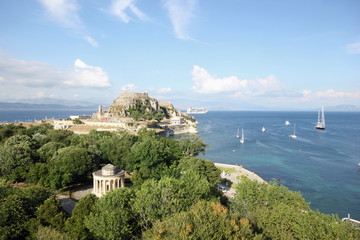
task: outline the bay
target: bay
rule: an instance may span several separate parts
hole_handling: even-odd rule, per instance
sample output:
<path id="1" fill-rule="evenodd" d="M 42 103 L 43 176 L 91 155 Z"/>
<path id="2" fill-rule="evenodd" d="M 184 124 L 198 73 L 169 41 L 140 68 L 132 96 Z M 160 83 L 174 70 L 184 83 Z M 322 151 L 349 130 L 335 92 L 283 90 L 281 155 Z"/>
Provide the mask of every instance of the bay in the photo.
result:
<path id="1" fill-rule="evenodd" d="M 360 112 L 326 112 L 326 131 L 314 129 L 317 119 L 317 112 L 259 112 L 243 111 L 235 112 L 213 111 L 203 115 L 195 115 L 198 122 L 198 134 L 209 146 L 206 151 L 205 158 L 215 162 L 242 165 L 246 168 L 255 172 L 267 181 L 278 181 L 292 190 L 301 192 L 305 199 L 311 203 L 312 209 L 318 209 L 324 213 L 333 213 L 345 218 L 349 212 L 353 218 L 360 219 L 360 164 Z M 245 143 L 241 145 L 237 136 L 237 128 L 244 128 Z M 297 139 L 293 139 L 288 136 L 293 133 L 293 124 L 296 124 L 296 131 Z M 290 127 L 283 124 L 287 120 L 291 122 Z M 264 125 L 266 132 L 260 131 Z"/>

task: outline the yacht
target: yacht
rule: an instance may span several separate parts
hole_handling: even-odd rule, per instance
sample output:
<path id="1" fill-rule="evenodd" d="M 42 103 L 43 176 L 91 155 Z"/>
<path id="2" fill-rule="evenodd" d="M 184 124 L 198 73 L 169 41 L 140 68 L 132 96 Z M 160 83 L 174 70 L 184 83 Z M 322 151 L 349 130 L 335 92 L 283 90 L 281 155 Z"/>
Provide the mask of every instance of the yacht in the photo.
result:
<path id="1" fill-rule="evenodd" d="M 239 138 L 240 136 L 239 132 L 239 128 L 237 129 L 237 133 L 236 137 Z"/>
<path id="2" fill-rule="evenodd" d="M 316 125 L 315 128 L 321 130 L 325 130 L 325 122 L 324 109 L 322 106 L 321 113 L 319 109 L 318 114 L 318 120 Z"/>
<path id="3" fill-rule="evenodd" d="M 290 122 L 289 121 L 285 121 L 285 123 L 284 124 L 288 126 L 289 124 L 290 126 Z"/>
<path id="4" fill-rule="evenodd" d="M 294 124 L 294 131 L 292 135 L 290 135 L 288 136 L 294 139 L 296 139 L 297 138 L 295 128 L 296 128 L 296 124 Z"/>
<path id="5" fill-rule="evenodd" d="M 266 130 L 264 126 L 262 128 L 262 132 L 265 132 Z"/>
<path id="6" fill-rule="evenodd" d="M 244 142 L 244 137 L 243 128 L 242 130 L 242 136 L 240 140 L 240 143 L 243 144 Z"/>

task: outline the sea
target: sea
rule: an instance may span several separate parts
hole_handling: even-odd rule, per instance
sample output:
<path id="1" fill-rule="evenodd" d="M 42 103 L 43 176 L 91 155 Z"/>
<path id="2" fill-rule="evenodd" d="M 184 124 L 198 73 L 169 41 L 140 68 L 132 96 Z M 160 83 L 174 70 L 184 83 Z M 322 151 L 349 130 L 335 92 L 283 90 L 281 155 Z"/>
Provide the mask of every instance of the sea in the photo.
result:
<path id="1" fill-rule="evenodd" d="M 254 172 L 267 181 L 274 181 L 284 185 L 291 190 L 301 192 L 306 201 L 310 203 L 311 208 L 327 214 L 337 214 L 340 218 L 350 216 L 360 221 L 360 112 L 325 112 L 326 124 L 326 130 L 318 130 L 314 129 L 317 119 L 317 112 L 271 111 L 210 111 L 205 114 L 193 115 L 199 123 L 198 128 L 198 134 L 208 145 L 205 154 L 200 157 L 216 162 L 241 165 Z M 72 115 L 86 115 L 96 112 L 96 110 L 67 110 L 0 110 L 0 122 L 30 122 L 41 119 L 65 119 Z M 238 129 L 244 131 L 245 143 L 241 144 L 237 135 Z M 293 134 L 296 123 L 296 140 L 288 136 Z M 285 125 L 284 121 L 289 121 L 290 125 Z M 265 127 L 266 131 L 262 133 L 261 128 Z"/>

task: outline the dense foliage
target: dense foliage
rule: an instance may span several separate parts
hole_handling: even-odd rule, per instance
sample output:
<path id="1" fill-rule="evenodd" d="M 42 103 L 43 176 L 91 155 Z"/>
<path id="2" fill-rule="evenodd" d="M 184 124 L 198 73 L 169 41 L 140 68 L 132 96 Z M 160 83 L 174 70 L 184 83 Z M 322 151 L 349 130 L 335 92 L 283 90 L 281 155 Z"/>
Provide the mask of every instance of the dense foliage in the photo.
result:
<path id="1" fill-rule="evenodd" d="M 65 130 L 53 130 L 48 124 L 27 128 L 12 125 L 0 126 L 0 239 L 236 239 L 360 239 L 360 230 L 349 223 L 343 222 L 336 216 L 327 215 L 311 210 L 308 203 L 303 199 L 300 193 L 291 191 L 285 187 L 274 183 L 260 183 L 244 179 L 236 186 L 236 195 L 229 201 L 225 201 L 220 191 L 216 190 L 216 185 L 220 180 L 220 171 L 208 160 L 197 158 L 198 154 L 204 153 L 206 145 L 198 136 L 176 140 L 158 137 L 155 132 L 141 129 L 136 136 L 123 132 L 91 132 L 86 135 L 77 135 Z M 78 202 L 71 216 L 65 213 L 58 198 L 52 195 L 44 187 L 55 190 L 74 184 L 91 183 L 91 173 L 109 162 L 131 173 L 133 186 L 112 191 L 99 199 L 94 194 L 87 195 Z M 16 187 L 19 181 L 25 181 L 34 185 L 26 188 Z"/>

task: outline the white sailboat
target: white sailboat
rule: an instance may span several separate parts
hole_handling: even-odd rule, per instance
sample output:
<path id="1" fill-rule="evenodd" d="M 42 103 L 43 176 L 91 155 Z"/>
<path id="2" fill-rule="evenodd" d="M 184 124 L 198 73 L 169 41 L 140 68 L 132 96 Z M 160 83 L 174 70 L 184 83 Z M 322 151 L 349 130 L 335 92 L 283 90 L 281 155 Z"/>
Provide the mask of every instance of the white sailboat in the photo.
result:
<path id="1" fill-rule="evenodd" d="M 262 132 L 265 132 L 266 130 L 264 126 L 262 128 Z"/>
<path id="2" fill-rule="evenodd" d="M 236 137 L 239 138 L 240 136 L 239 132 L 239 128 L 237 129 L 237 133 Z"/>
<path id="3" fill-rule="evenodd" d="M 242 136 L 240 140 L 240 143 L 243 144 L 244 142 L 244 137 L 243 128 L 242 130 Z"/>
<path id="4" fill-rule="evenodd" d="M 296 139 L 297 138 L 296 133 L 296 129 L 295 131 L 296 125 L 295 123 L 294 126 L 294 133 L 291 135 L 288 136 L 294 139 Z"/>
<path id="5" fill-rule="evenodd" d="M 289 124 L 290 126 L 290 122 L 289 121 L 285 121 L 285 123 L 284 124 L 288 126 Z"/>
<path id="6" fill-rule="evenodd" d="M 318 114 L 318 120 L 316 125 L 315 128 L 321 130 L 325 130 L 325 122 L 324 109 L 322 105 L 321 114 L 319 109 Z"/>

